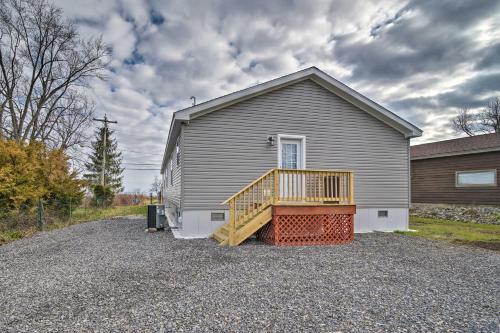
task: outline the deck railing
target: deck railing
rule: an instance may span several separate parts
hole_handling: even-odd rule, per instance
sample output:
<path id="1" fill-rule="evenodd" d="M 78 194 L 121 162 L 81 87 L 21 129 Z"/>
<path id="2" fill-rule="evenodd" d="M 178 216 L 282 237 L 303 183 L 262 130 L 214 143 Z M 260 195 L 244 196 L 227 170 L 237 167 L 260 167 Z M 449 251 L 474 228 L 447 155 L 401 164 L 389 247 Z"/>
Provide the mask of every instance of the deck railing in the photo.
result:
<path id="1" fill-rule="evenodd" d="M 229 205 L 230 234 L 234 232 L 250 218 L 255 216 L 271 205 L 286 204 L 305 204 L 309 203 L 326 204 L 354 204 L 354 184 L 353 173 L 349 171 L 317 170 L 301 169 L 287 169 L 273 168 L 222 203 Z"/>

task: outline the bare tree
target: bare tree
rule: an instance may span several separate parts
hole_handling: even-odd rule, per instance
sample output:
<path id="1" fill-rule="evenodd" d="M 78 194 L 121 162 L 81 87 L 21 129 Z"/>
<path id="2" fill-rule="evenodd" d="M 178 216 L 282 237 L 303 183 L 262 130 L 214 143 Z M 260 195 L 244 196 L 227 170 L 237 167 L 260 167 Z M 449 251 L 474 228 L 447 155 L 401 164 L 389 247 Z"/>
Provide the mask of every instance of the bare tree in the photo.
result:
<path id="1" fill-rule="evenodd" d="M 47 144 L 58 147 L 67 148 L 80 142 L 84 125 L 92 118 L 93 106 L 88 100 L 85 93 L 91 79 L 102 78 L 107 59 L 107 49 L 100 38 L 85 40 L 81 39 L 74 24 L 65 20 L 60 9 L 44 0 L 0 0 L 0 136 L 19 141 L 40 140 Z"/>
<path id="2" fill-rule="evenodd" d="M 458 112 L 456 116 L 451 120 L 451 124 L 454 131 L 458 133 L 463 132 L 470 136 L 475 136 L 476 119 L 475 115 L 470 112 L 470 110 L 466 108 L 461 108 Z"/>
<path id="3" fill-rule="evenodd" d="M 497 96 L 489 102 L 487 107 L 480 113 L 479 124 L 479 128 L 482 132 L 489 133 L 500 133 L 500 100 Z"/>
<path id="4" fill-rule="evenodd" d="M 500 133 L 500 100 L 497 96 L 489 102 L 486 108 L 483 109 L 477 113 L 472 113 L 469 109 L 465 108 L 460 109 L 455 117 L 451 121 L 452 128 L 458 133 L 464 133 L 470 136 L 472 136 L 483 133 Z"/>
<path id="5" fill-rule="evenodd" d="M 70 93 L 65 99 L 65 103 L 60 106 L 66 110 L 61 109 L 58 115 L 61 114 L 58 120 L 54 122 L 55 126 L 54 128 L 55 136 L 54 140 L 59 143 L 60 147 L 65 150 L 76 145 L 81 145 L 91 139 L 85 129 L 86 125 L 91 122 L 95 108 L 94 103 L 85 94 Z M 47 140 L 52 128 L 50 126 L 43 134 L 43 139 Z"/>

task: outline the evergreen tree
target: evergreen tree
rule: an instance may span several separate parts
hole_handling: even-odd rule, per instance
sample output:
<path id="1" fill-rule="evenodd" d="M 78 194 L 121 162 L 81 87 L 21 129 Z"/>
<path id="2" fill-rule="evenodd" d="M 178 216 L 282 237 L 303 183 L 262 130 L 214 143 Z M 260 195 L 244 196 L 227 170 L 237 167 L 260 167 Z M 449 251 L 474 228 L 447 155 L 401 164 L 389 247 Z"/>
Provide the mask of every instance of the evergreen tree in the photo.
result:
<path id="1" fill-rule="evenodd" d="M 105 126 L 102 126 L 95 131 L 95 140 L 91 142 L 92 150 L 89 162 L 84 164 L 88 172 L 84 174 L 85 179 L 87 179 L 94 189 L 98 186 L 102 185 L 102 167 L 103 161 L 104 135 L 106 135 L 105 170 L 104 171 L 104 187 L 115 193 L 123 191 L 122 180 L 123 178 L 122 173 L 125 169 L 121 167 L 122 157 L 121 153 L 118 149 L 117 141 L 112 136 L 114 132 Z M 105 190 L 101 188 L 100 191 Z"/>

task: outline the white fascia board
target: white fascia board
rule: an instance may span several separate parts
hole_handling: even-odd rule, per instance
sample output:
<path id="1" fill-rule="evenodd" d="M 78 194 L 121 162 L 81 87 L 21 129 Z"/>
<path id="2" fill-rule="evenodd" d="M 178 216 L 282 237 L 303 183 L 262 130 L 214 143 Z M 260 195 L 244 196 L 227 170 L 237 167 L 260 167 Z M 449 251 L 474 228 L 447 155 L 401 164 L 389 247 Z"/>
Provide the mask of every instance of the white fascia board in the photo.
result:
<path id="1" fill-rule="evenodd" d="M 171 146 L 172 138 L 172 134 L 174 131 L 174 127 L 179 126 L 180 126 L 179 121 L 178 123 L 177 118 L 175 112 L 172 116 L 168 135 L 163 156 L 160 172 L 160 174 L 163 174 L 165 170 L 166 164 L 167 162 L 170 149 L 168 148 Z"/>

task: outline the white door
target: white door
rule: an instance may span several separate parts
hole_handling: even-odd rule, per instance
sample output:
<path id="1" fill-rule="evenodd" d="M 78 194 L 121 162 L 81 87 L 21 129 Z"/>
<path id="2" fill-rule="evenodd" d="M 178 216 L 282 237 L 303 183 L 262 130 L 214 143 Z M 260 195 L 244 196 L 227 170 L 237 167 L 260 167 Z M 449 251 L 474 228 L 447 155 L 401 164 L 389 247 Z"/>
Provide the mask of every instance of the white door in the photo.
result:
<path id="1" fill-rule="evenodd" d="M 279 167 L 283 169 L 295 170 L 296 169 L 303 169 L 303 149 L 302 140 L 298 139 L 288 139 L 282 138 L 280 142 L 279 152 L 280 156 L 280 162 Z M 303 178 L 296 174 L 291 173 L 287 174 L 284 170 L 280 177 L 280 196 L 283 201 L 299 200 L 303 195 L 303 191 L 304 187 L 302 183 Z"/>

